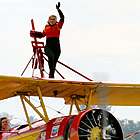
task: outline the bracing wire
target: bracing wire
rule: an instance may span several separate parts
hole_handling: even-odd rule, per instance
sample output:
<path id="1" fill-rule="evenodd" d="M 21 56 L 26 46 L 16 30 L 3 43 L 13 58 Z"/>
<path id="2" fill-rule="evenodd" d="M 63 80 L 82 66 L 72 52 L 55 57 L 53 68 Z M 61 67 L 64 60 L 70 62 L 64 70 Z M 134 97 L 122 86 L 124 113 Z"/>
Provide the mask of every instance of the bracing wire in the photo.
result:
<path id="1" fill-rule="evenodd" d="M 46 107 L 58 113 L 58 114 L 65 115 L 59 111 L 54 109 L 49 106 L 45 105 Z M 32 98 L 31 99 L 39 103 L 40 102 Z M 62 110 L 64 107 L 61 109 Z M 65 105 L 64 104 L 64 106 L 65 106 Z"/>

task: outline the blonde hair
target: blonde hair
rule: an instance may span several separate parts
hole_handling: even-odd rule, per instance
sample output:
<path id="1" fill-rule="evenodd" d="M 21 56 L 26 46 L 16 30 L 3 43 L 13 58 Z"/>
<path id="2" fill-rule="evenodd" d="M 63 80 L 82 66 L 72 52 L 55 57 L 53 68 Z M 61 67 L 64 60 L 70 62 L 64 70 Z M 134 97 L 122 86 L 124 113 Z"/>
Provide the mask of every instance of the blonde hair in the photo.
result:
<path id="1" fill-rule="evenodd" d="M 48 19 L 48 25 L 51 17 L 55 17 L 57 23 L 57 17 L 54 15 L 50 15 Z"/>

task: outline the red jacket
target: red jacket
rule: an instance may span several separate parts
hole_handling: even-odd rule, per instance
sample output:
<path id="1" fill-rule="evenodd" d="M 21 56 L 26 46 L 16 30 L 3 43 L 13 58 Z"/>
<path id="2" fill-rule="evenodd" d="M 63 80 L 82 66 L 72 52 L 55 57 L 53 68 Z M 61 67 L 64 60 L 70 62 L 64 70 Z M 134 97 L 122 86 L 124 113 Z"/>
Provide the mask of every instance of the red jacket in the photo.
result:
<path id="1" fill-rule="evenodd" d="M 59 21 L 59 22 L 52 26 L 48 25 L 46 25 L 44 30 L 43 31 L 43 36 L 46 36 L 47 38 L 54 37 L 58 37 L 59 39 L 60 33 L 60 29 L 62 28 L 64 21 L 62 22 L 63 21 Z"/>

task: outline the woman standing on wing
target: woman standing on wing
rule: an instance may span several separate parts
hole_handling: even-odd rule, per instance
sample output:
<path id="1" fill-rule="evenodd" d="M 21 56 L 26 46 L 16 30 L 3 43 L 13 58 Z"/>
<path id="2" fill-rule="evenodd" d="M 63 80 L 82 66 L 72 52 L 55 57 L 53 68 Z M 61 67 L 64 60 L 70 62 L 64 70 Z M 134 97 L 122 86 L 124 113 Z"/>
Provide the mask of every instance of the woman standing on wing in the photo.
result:
<path id="1" fill-rule="evenodd" d="M 44 30 L 43 31 L 43 32 L 30 31 L 30 33 L 31 37 L 35 37 L 33 36 L 40 37 L 45 37 L 46 35 L 46 40 L 45 53 L 48 57 L 48 62 L 50 71 L 49 74 L 49 78 L 54 78 L 54 74 L 56 65 L 57 62 L 61 52 L 60 45 L 59 37 L 60 35 L 60 31 L 63 25 L 64 21 L 64 16 L 62 12 L 59 8 L 60 8 L 60 3 L 59 1 L 57 6 L 56 4 L 56 10 L 57 8 L 60 17 L 60 21 L 58 23 L 57 21 L 57 17 L 54 15 L 49 16 L 48 23 L 48 25 L 46 25 Z"/>

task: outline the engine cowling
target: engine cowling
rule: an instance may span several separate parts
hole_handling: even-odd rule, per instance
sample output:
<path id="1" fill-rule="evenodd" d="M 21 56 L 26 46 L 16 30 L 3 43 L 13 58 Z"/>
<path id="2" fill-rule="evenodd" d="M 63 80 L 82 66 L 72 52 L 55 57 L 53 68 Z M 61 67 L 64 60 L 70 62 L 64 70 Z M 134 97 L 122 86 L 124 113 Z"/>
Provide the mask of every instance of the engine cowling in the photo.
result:
<path id="1" fill-rule="evenodd" d="M 70 130 L 70 140 L 123 140 L 123 135 L 121 127 L 119 123 L 115 117 L 110 113 L 104 110 L 100 109 L 92 109 L 85 111 L 80 113 L 80 114 L 75 117 L 72 123 Z"/>

